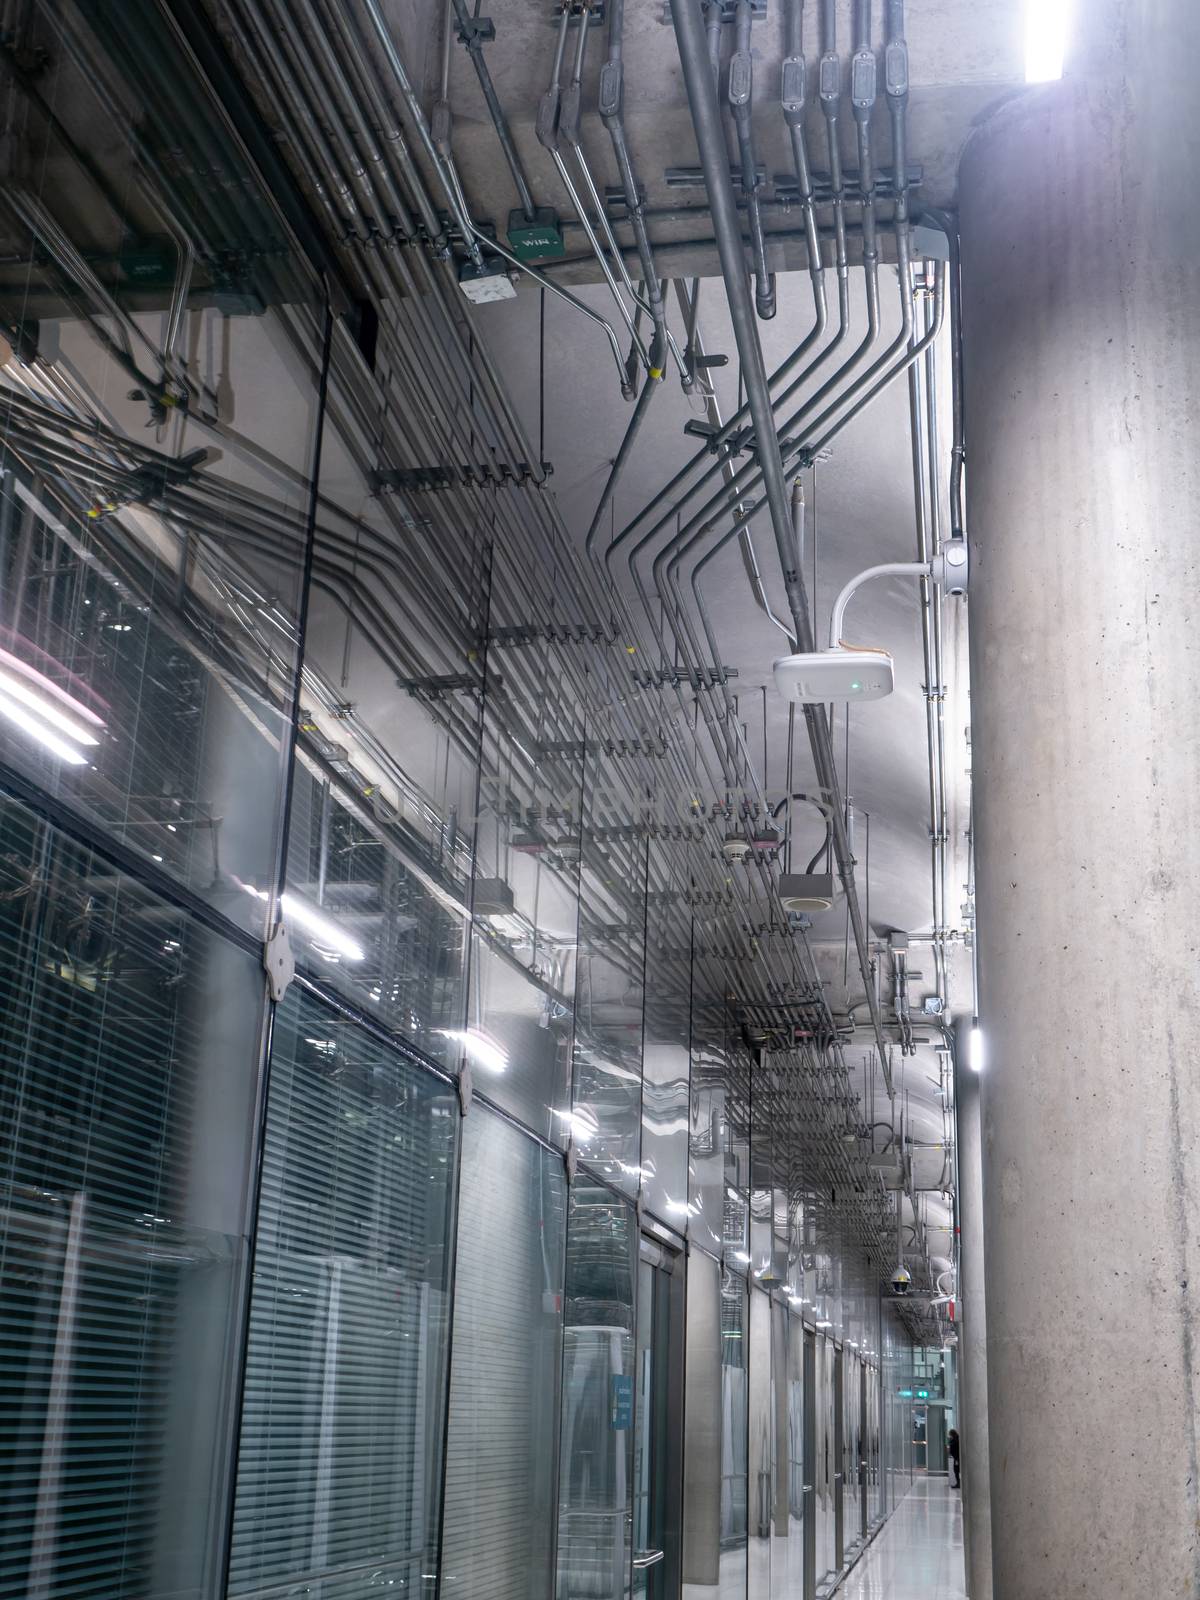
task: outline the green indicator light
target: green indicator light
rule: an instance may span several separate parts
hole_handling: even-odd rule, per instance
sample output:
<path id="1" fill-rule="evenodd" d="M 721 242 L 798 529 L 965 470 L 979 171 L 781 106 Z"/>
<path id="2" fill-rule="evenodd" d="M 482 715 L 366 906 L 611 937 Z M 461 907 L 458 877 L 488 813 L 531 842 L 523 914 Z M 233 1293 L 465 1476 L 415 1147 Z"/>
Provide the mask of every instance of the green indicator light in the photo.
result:
<path id="1" fill-rule="evenodd" d="M 851 689 L 855 691 L 861 690 L 861 684 L 858 680 L 851 683 Z"/>

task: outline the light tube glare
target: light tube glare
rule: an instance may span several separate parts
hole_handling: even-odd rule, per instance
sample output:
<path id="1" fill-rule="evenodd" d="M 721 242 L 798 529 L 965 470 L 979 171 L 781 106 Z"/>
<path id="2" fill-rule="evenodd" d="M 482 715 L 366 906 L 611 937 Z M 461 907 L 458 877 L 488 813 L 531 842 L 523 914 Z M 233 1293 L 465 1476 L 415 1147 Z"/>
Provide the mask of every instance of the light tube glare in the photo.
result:
<path id="1" fill-rule="evenodd" d="M 10 651 L 0 648 L 0 666 L 6 673 L 18 677 L 27 683 L 31 691 L 39 694 L 43 704 L 52 699 L 65 714 L 101 732 L 105 725 L 104 720 L 88 707 L 70 695 L 53 680 Z"/>
<path id="2" fill-rule="evenodd" d="M 349 961 L 356 962 L 365 959 L 365 951 L 335 923 L 302 900 L 286 891 L 280 896 L 280 909 L 285 923 L 290 922 L 305 933 L 320 949 L 333 952 Z M 263 901 L 269 898 L 267 892 L 248 884 L 242 884 L 250 894 Z"/>
<path id="3" fill-rule="evenodd" d="M 983 1069 L 985 1056 L 983 1035 L 979 1026 L 975 1023 L 970 1030 L 969 1049 L 969 1065 L 971 1070 L 976 1073 L 980 1073 Z"/>
<path id="4" fill-rule="evenodd" d="M 1025 0 L 1025 78 L 1027 83 L 1042 83 L 1060 80 L 1062 76 L 1067 45 L 1072 0 Z"/>
<path id="5" fill-rule="evenodd" d="M 51 730 L 0 687 L 0 715 L 19 728 L 64 762 L 76 766 L 87 765 L 87 759 L 79 750 Z"/>
<path id="6" fill-rule="evenodd" d="M 509 1063 L 508 1055 L 498 1043 L 486 1034 L 476 1029 L 448 1029 L 439 1031 L 446 1037 L 460 1044 L 471 1063 L 492 1074 L 501 1075 L 507 1070 Z"/>
<path id="7" fill-rule="evenodd" d="M 356 962 L 365 959 L 365 953 L 360 946 L 332 921 L 290 893 L 283 892 L 280 903 L 284 918 L 291 921 L 306 933 L 322 948 L 331 949 L 348 960 Z"/>
<path id="8" fill-rule="evenodd" d="M 10 700 L 19 702 L 36 716 L 78 744 L 97 747 L 99 740 L 93 732 L 54 701 L 40 693 L 26 681 L 0 666 L 0 692 Z"/>

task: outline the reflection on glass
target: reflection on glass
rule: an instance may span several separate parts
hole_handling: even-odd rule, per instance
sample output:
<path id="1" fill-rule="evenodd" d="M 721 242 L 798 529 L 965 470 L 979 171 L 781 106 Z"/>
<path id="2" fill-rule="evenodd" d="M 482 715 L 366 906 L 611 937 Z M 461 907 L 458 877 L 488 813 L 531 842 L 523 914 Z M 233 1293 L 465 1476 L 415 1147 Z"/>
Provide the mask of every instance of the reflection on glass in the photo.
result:
<path id="1" fill-rule="evenodd" d="M 288 1584 L 299 1591 L 321 1573 L 336 1581 L 363 1567 L 390 1569 L 407 1590 L 421 1592 L 422 1574 L 435 1571 L 446 1346 L 447 1235 L 458 1106 L 450 1087 L 378 1044 L 293 985 L 275 1020 L 234 1517 L 230 1593 L 245 1594 Z"/>
<path id="2" fill-rule="evenodd" d="M 686 899 L 686 854 L 655 841 L 649 859 L 646 922 L 646 956 L 641 1157 L 643 1196 L 648 1210 L 677 1229 L 687 1220 L 691 1001 L 691 914 Z"/>
<path id="3" fill-rule="evenodd" d="M 8 45 L 40 68 L 7 83 L 23 139 L 21 169 L 4 188 L 5 261 L 0 264 L 0 290 L 14 310 L 0 348 L 0 426 L 5 458 L 0 515 L 0 760 L 258 932 L 275 872 L 296 668 L 298 606 L 316 425 L 323 291 L 296 253 L 272 199 L 160 10 L 144 0 L 73 10 L 66 25 L 52 8 L 29 8 Z"/>
<path id="4" fill-rule="evenodd" d="M 458 1211 L 453 1350 L 447 1452 L 442 1594 L 464 1600 L 518 1600 L 551 1592 L 553 1572 L 553 1516 L 557 1484 L 558 1380 L 561 1367 L 561 1314 L 567 1192 L 562 1160 L 478 1105 L 464 1123 L 462 1185 Z"/>
<path id="5" fill-rule="evenodd" d="M 638 1243 L 634 1210 L 606 1189 L 579 1176 L 571 1188 L 567 1243 L 557 1589 L 558 1600 L 608 1600 L 626 1593 L 632 1573 L 632 1484 L 634 1405 L 634 1308 Z"/>
<path id="6" fill-rule="evenodd" d="M 749 1493 L 748 1474 L 748 1331 L 747 1289 L 742 1279 L 728 1272 L 723 1278 L 721 1300 L 721 1398 L 722 1410 L 721 1449 L 722 1471 L 720 1515 L 721 1542 L 720 1589 L 722 1600 L 746 1591 Z"/>
<path id="7" fill-rule="evenodd" d="M 771 1303 L 765 1292 L 752 1289 L 749 1296 L 748 1447 L 749 1478 L 748 1565 L 749 1594 L 770 1599 L 772 1574 L 771 1541 L 774 1500 L 774 1424 L 771 1325 Z"/>
<path id="8" fill-rule="evenodd" d="M 636 1196 L 645 1176 L 641 1157 L 642 1123 L 643 1019 L 645 988 L 645 926 L 646 844 L 634 823 L 629 795 L 601 790 L 588 790 L 580 887 L 579 951 L 577 969 L 573 1107 L 581 1156 L 625 1192 Z"/>
<path id="9" fill-rule="evenodd" d="M 481 1090 L 540 1134 L 563 1146 L 587 1131 L 571 1122 L 570 1069 L 578 939 L 582 757 L 581 716 L 568 652 L 544 641 L 528 641 L 519 648 L 492 648 L 484 703 L 474 883 L 471 977 L 466 1027 L 470 1034 L 493 1044 L 505 1069 L 493 1069 L 485 1058 L 471 1062 Z M 511 555 L 497 549 L 492 575 L 492 637 L 524 620 L 509 609 L 525 591 L 522 576 L 513 572 Z"/>
<path id="10" fill-rule="evenodd" d="M 462 1028 L 470 839 L 443 829 L 444 810 L 423 804 L 410 779 L 403 807 L 385 800 L 377 790 L 367 798 L 355 791 L 372 785 L 349 783 L 346 773 L 316 759 L 317 734 L 311 729 L 302 733 L 293 794 L 287 893 L 281 908 L 303 959 L 321 980 L 337 988 L 438 1060 L 458 1060 L 454 1031 Z"/>
<path id="11" fill-rule="evenodd" d="M 245 1215 L 261 1048 L 262 980 L 257 964 L 6 799 L 0 807 L 0 1331 L 7 1375 L 0 1406 L 0 1495 L 5 1509 L 0 1547 L 0 1594 L 67 1600 L 192 1593 L 218 1571 L 222 1489 L 232 1444 L 222 1423 L 237 1367 L 235 1304 L 245 1260 Z"/>

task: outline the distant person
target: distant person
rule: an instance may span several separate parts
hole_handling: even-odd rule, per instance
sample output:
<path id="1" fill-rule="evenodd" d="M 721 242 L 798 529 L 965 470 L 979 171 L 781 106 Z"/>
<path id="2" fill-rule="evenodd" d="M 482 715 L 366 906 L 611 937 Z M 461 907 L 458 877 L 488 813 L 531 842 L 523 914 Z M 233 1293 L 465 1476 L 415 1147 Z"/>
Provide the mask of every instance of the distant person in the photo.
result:
<path id="1" fill-rule="evenodd" d="M 948 1431 L 947 1442 L 947 1449 L 951 1465 L 952 1473 L 951 1486 L 957 1488 L 961 1487 L 960 1462 L 960 1442 L 957 1430 L 952 1428 Z"/>

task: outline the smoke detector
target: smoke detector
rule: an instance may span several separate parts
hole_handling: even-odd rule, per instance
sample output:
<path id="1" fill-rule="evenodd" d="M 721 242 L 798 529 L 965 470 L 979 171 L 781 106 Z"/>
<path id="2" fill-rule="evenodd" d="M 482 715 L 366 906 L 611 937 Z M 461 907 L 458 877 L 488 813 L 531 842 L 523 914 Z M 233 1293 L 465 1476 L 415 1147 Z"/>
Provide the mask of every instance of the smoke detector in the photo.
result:
<path id="1" fill-rule="evenodd" d="M 825 651 L 787 656 L 774 662 L 774 676 L 777 689 L 785 698 L 807 704 L 880 699 L 893 693 L 895 677 L 893 657 L 885 650 L 857 649 L 838 646 Z"/>
<path id="2" fill-rule="evenodd" d="M 725 858 L 728 862 L 736 864 L 744 862 L 749 854 L 751 847 L 749 842 L 740 832 L 729 832 L 722 843 L 722 851 Z"/>
<path id="3" fill-rule="evenodd" d="M 779 880 L 779 896 L 784 910 L 790 913 L 805 914 L 829 910 L 833 906 L 835 898 L 834 879 L 832 873 L 784 873 Z"/>
<path id="4" fill-rule="evenodd" d="M 809 704 L 874 700 L 892 694 L 895 681 L 894 662 L 887 650 L 846 645 L 841 635 L 847 604 L 862 583 L 880 577 L 908 577 L 929 579 L 947 594 L 963 594 L 967 587 L 969 571 L 968 552 L 964 539 L 949 540 L 931 561 L 885 563 L 867 569 L 853 577 L 842 589 L 832 609 L 828 650 L 789 655 L 774 662 L 776 688 L 786 698 Z"/>

